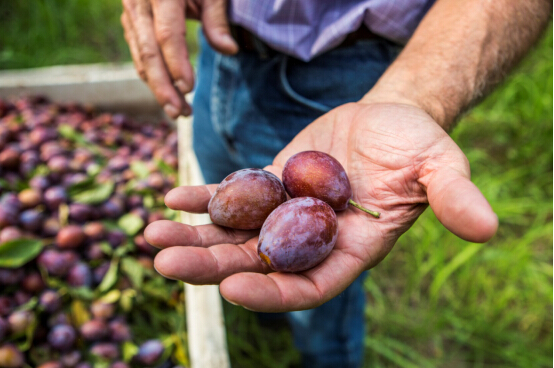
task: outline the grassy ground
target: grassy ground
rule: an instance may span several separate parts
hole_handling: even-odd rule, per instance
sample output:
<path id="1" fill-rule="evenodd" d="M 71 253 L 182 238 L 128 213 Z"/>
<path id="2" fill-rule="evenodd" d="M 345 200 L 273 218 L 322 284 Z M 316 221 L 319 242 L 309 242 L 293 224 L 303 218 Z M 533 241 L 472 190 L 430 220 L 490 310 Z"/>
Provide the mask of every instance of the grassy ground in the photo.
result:
<path id="1" fill-rule="evenodd" d="M 442 228 L 430 210 L 425 212 L 410 231 L 404 235 L 384 262 L 376 267 L 366 282 L 369 301 L 367 309 L 368 329 L 366 340 L 368 367 L 400 366 L 405 367 L 552 367 L 552 133 L 552 32 L 551 28 L 539 46 L 497 91 L 462 119 L 452 135 L 470 160 L 474 182 L 481 189 L 499 217 L 500 227 L 497 236 L 485 245 L 463 242 Z"/>
<path id="2" fill-rule="evenodd" d="M 552 123 L 553 109 L 552 28 L 540 44 L 497 91 L 463 118 L 451 135 L 470 159 L 474 181 L 490 202 L 500 219 L 498 235 L 485 245 L 461 241 L 443 229 L 430 210 L 426 211 L 409 232 L 402 237 L 387 259 L 374 269 L 365 284 L 368 298 L 367 310 L 366 367 L 552 367 L 553 346 L 552 333 L 552 256 L 553 231 L 552 222 Z M 119 23 L 120 1 L 38 0 L 34 2 L 10 2 L 0 8 L 0 69 L 33 67 L 46 65 L 130 60 Z M 251 314 L 225 305 L 232 361 L 236 367 L 287 367 L 299 357 L 291 348 L 286 332 L 271 333 L 259 326 Z M 269 345 L 267 335 L 273 337 Z"/>

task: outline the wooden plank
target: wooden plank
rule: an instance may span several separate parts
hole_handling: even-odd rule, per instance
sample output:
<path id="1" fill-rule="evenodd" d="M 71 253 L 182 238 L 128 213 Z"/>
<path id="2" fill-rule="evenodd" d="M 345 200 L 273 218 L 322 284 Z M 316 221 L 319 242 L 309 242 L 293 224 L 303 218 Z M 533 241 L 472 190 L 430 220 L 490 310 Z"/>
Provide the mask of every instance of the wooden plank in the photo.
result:
<path id="1" fill-rule="evenodd" d="M 198 286 L 185 284 L 185 293 L 188 340 L 191 368 L 230 368 L 230 363 L 227 346 L 221 299 L 217 285 Z M 192 134 L 192 124 L 189 118 L 180 117 L 177 122 L 179 141 L 179 179 L 180 185 L 200 185 L 204 183 L 192 146 L 191 138 Z M 197 225 L 211 223 L 208 214 L 193 214 L 181 212 L 181 222 L 191 225 Z"/>
<path id="2" fill-rule="evenodd" d="M 131 63 L 124 63 L 120 64 L 93 64 L 60 66 L 15 70 L 0 71 L 0 98 L 9 98 L 24 95 L 43 95 L 58 103 L 75 102 L 91 104 L 100 110 L 111 110 L 126 113 L 133 116 L 157 116 L 162 117 L 162 110 L 146 84 L 140 79 Z"/>

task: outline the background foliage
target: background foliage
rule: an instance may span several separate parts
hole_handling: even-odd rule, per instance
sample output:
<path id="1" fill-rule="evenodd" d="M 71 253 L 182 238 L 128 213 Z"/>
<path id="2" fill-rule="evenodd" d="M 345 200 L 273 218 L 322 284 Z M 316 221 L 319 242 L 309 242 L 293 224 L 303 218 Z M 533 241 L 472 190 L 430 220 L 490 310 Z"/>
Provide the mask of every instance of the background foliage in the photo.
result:
<path id="1" fill-rule="evenodd" d="M 552 125 L 553 109 L 552 28 L 550 27 L 539 44 L 496 91 L 464 117 L 451 134 L 470 160 L 474 182 L 481 189 L 499 217 L 500 227 L 497 235 L 487 244 L 473 244 L 462 241 L 446 231 L 428 209 L 400 240 L 388 257 L 374 269 L 365 284 L 368 300 L 367 310 L 366 362 L 369 367 L 552 367 L 553 346 L 552 333 L 552 233 Z M 39 0 L 32 2 L 9 2 L 0 7 L 0 69 L 21 68 L 49 65 L 130 60 L 119 23 L 120 1 Z M 225 305 L 231 355 L 235 366 L 254 367 L 283 367 L 299 360 L 291 346 L 287 333 L 269 333 L 248 312 Z M 189 43 L 196 48 L 193 35 L 196 26 L 191 23 Z"/>

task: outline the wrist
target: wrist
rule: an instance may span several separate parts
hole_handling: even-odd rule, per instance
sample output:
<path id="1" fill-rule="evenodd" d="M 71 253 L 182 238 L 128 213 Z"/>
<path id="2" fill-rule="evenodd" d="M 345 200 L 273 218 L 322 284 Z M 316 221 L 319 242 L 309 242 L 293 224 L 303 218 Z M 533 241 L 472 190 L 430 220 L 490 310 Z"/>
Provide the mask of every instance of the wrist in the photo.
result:
<path id="1" fill-rule="evenodd" d="M 466 106 L 468 98 L 465 92 L 471 90 L 470 86 L 463 88 L 452 86 L 452 88 L 446 88 L 443 85 L 437 86 L 437 81 L 433 82 L 428 79 L 425 81 L 418 80 L 417 76 L 420 75 L 412 66 L 405 68 L 393 68 L 385 73 L 377 83 L 359 102 L 362 103 L 396 103 L 414 106 L 424 111 L 433 118 L 437 124 L 447 131 L 453 126 L 456 119 L 461 111 L 460 106 Z M 437 91 L 446 91 L 450 92 L 445 92 L 437 93 Z"/>

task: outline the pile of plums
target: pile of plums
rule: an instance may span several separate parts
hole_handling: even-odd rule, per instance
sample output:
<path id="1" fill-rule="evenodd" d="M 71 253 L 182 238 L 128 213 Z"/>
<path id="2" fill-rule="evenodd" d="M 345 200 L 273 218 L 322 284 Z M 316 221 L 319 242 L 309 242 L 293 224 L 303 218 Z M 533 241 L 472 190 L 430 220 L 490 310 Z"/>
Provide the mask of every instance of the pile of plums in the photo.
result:
<path id="1" fill-rule="evenodd" d="M 272 173 L 261 169 L 243 169 L 230 174 L 220 183 L 211 198 L 208 207 L 211 220 L 217 225 L 245 230 L 261 228 L 257 249 L 258 257 L 273 270 L 284 272 L 298 272 L 307 270 L 321 263 L 331 252 L 337 240 L 338 234 L 338 224 L 335 211 L 344 211 L 351 205 L 377 218 L 381 217 L 380 213 L 366 209 L 352 200 L 352 189 L 345 170 L 337 160 L 324 152 L 314 151 L 303 151 L 294 155 L 287 160 L 282 173 L 282 181 Z M 293 199 L 287 200 L 287 193 Z"/>
<path id="2" fill-rule="evenodd" d="M 176 327 L 180 323 L 183 293 L 180 286 L 159 276 L 152 267 L 156 250 L 144 240 L 143 229 L 150 222 L 176 215 L 163 205 L 164 194 L 176 184 L 177 154 L 177 135 L 172 125 L 163 121 L 148 123 L 136 121 L 122 114 L 96 112 L 91 106 L 52 103 L 45 98 L 32 96 L 11 100 L 0 100 L 0 367 L 80 368 L 91 367 L 174 367 L 185 362 L 175 357 L 174 351 L 184 348 L 177 343 L 184 336 L 177 336 Z"/>

